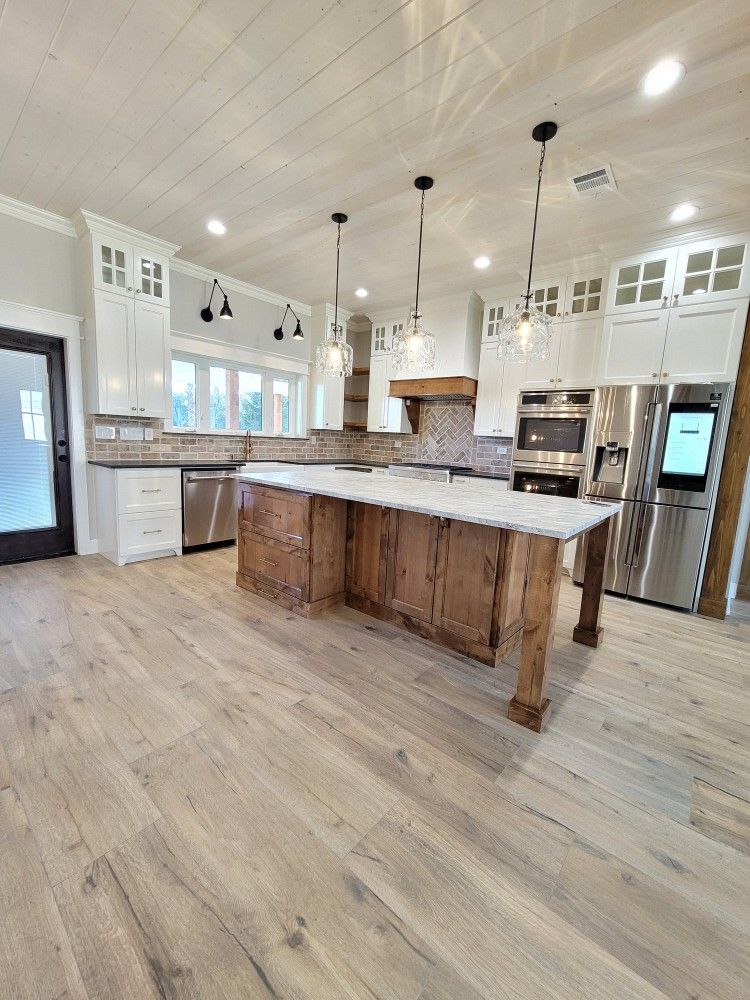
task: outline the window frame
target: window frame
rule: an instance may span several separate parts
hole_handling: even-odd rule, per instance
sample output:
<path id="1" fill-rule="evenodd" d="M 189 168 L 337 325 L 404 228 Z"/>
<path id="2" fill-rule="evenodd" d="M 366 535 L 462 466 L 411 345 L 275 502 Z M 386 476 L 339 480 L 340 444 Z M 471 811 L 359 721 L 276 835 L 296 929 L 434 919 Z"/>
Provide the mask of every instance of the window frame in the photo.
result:
<path id="1" fill-rule="evenodd" d="M 221 357 L 198 355 L 183 351 L 172 350 L 170 361 L 170 393 L 169 420 L 165 422 L 165 430 L 181 433 L 238 436 L 246 435 L 247 431 L 240 429 L 214 429 L 210 427 L 210 369 L 214 367 L 261 376 L 262 398 L 262 426 L 260 430 L 250 430 L 250 436 L 289 437 L 299 437 L 304 433 L 300 423 L 304 407 L 300 406 L 303 395 L 303 375 L 277 369 L 227 360 Z M 172 393 L 171 360 L 190 362 L 196 366 L 196 401 L 195 410 L 197 427 L 174 427 L 172 423 Z M 273 381 L 286 381 L 289 385 L 289 431 L 273 432 Z"/>

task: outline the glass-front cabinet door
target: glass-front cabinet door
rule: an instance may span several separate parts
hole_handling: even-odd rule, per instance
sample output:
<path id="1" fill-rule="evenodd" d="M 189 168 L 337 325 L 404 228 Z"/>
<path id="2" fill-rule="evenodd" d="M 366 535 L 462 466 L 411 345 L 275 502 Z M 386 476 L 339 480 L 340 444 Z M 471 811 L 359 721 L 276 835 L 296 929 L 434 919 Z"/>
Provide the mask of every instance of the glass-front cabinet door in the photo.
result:
<path id="1" fill-rule="evenodd" d="M 662 250 L 623 259 L 615 262 L 612 268 L 607 303 L 607 313 L 622 313 L 668 307 L 671 302 L 677 258 L 677 249 Z"/>
<path id="2" fill-rule="evenodd" d="M 497 343 L 499 336 L 501 324 L 511 310 L 510 304 L 507 300 L 487 302 L 485 305 L 482 332 L 482 343 Z"/>
<path id="3" fill-rule="evenodd" d="M 543 287 L 538 287 L 533 290 L 531 301 L 538 309 L 552 318 L 553 322 L 562 320 L 564 311 L 566 281 L 563 279 L 558 281 L 554 281 Z"/>
<path id="4" fill-rule="evenodd" d="M 169 277 L 168 258 L 161 255 L 135 250 L 133 257 L 133 283 L 136 293 L 141 299 L 155 303 L 165 305 L 169 305 Z"/>
<path id="5" fill-rule="evenodd" d="M 128 244 L 104 237 L 93 235 L 92 242 L 94 281 L 95 287 L 108 291 L 113 291 L 132 297 L 134 289 L 133 282 L 133 260 L 132 249 Z"/>
<path id="6" fill-rule="evenodd" d="M 706 241 L 681 248 L 678 256 L 676 277 L 671 305 L 678 306 L 745 297 L 750 294 L 750 264 L 748 243 L 740 238 Z"/>
<path id="7" fill-rule="evenodd" d="M 572 277 L 567 280 L 564 313 L 565 320 L 572 319 L 576 320 L 599 317 L 604 314 L 605 299 L 603 294 L 604 284 L 604 277 L 601 274 L 584 278 Z"/>
<path id="8" fill-rule="evenodd" d="M 375 322 L 372 327 L 371 355 L 378 355 L 388 353 L 390 347 L 387 330 L 387 324 L 380 322 Z"/>

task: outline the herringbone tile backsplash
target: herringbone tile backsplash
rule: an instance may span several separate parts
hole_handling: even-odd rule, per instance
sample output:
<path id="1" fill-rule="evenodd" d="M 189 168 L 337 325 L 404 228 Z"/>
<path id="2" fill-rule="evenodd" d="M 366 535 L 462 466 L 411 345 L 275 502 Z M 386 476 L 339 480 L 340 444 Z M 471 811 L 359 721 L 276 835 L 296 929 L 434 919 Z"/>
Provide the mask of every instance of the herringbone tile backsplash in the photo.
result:
<path id="1" fill-rule="evenodd" d="M 465 465 L 494 475 L 508 476 L 512 446 L 512 439 L 482 438 L 473 436 L 474 410 L 467 402 L 422 402 L 419 434 L 415 436 L 351 431 L 313 431 L 307 439 L 288 439 L 253 437 L 251 441 L 251 457 L 255 459 L 318 460 L 358 459 L 386 464 L 417 461 Z M 86 432 L 88 457 L 102 459 L 188 461 L 245 459 L 245 435 L 202 435 L 167 432 L 163 430 L 161 421 L 103 416 L 94 416 L 87 419 Z M 94 436 L 95 424 L 151 427 L 155 433 L 152 442 L 97 441 Z"/>

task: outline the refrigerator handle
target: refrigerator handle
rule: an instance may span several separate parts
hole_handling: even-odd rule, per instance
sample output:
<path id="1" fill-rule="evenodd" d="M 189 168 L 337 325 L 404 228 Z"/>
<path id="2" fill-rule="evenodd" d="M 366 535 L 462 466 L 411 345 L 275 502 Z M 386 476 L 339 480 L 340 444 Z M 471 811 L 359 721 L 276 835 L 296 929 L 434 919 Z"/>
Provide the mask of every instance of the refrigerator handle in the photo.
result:
<path id="1" fill-rule="evenodd" d="M 637 519 L 637 524 L 635 529 L 633 546 L 631 556 L 631 560 L 629 564 L 632 567 L 638 567 L 646 517 L 647 505 L 642 502 Z"/>
<path id="2" fill-rule="evenodd" d="M 650 413 L 647 419 L 648 449 L 640 494 L 639 498 L 644 501 L 648 501 L 648 496 L 651 489 L 656 453 L 659 441 L 659 432 L 661 423 L 662 403 L 651 403 L 649 407 Z"/>

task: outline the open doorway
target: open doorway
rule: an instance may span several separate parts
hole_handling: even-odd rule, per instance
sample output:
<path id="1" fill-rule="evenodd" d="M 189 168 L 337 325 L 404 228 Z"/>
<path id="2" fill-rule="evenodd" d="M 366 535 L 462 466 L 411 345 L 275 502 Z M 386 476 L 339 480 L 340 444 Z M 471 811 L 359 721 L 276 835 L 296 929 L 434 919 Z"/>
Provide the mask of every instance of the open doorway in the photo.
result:
<path id="1" fill-rule="evenodd" d="M 750 467 L 748 467 L 741 504 L 736 537 L 730 566 L 727 596 L 727 615 L 750 621 Z"/>

